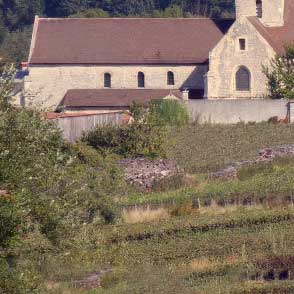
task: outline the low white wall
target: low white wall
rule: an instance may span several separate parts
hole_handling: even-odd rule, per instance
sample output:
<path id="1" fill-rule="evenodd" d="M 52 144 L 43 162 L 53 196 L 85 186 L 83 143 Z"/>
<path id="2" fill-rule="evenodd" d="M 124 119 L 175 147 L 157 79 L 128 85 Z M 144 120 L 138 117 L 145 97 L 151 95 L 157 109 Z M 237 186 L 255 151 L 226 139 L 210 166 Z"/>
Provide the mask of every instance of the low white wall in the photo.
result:
<path id="1" fill-rule="evenodd" d="M 284 119 L 287 115 L 287 100 L 281 100 L 243 99 L 232 99 L 228 100 L 189 100 L 188 107 L 193 122 L 206 123 L 213 123 L 226 124 L 242 122 L 259 122 L 266 121 L 270 118 L 276 116 L 280 119 Z"/>

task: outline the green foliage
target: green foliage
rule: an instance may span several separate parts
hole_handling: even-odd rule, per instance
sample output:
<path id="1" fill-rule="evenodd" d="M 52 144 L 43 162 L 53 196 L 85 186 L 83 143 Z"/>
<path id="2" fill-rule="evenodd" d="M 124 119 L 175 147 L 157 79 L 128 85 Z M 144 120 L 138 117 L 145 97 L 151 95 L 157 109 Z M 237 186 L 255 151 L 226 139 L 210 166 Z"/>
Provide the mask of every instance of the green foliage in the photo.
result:
<path id="1" fill-rule="evenodd" d="M 11 197 L 5 196 L 7 197 L 0 196 L 0 251 L 13 245 L 19 235 L 21 220 L 21 215 L 16 206 L 15 205 L 15 200 Z"/>
<path id="2" fill-rule="evenodd" d="M 4 65 L 2 68 L 1 66 L 0 75 L 1 73 L 0 82 L 0 114 L 1 116 L 1 112 L 6 112 L 11 109 L 11 95 L 13 87 L 13 82 L 15 75 L 16 70 L 12 64 L 8 65 Z"/>
<path id="3" fill-rule="evenodd" d="M 142 107 L 134 105 L 131 110 L 134 114 L 134 120 L 131 124 L 118 126 L 110 125 L 97 127 L 93 130 L 83 136 L 82 141 L 105 154 L 109 152 L 125 157 L 138 157 L 145 156 L 153 158 L 165 155 L 164 147 L 166 136 L 166 131 L 164 127 L 158 123 L 158 121 L 154 119 L 153 115 L 148 112 Z"/>
<path id="4" fill-rule="evenodd" d="M 60 131 L 53 123 L 42 118 L 41 114 L 30 110 L 16 110 L 11 107 L 9 97 L 13 69 L 5 70 L 6 75 L 2 75 L 3 81 L 0 90 L 1 105 L 0 120 L 0 179 L 2 183 L 14 192 L 16 199 L 15 208 L 21 208 L 27 220 L 40 223 L 41 232 L 51 237 L 56 233 L 60 225 L 77 224 L 84 222 L 91 222 L 97 217 L 108 222 L 114 221 L 115 217 L 112 200 L 108 195 L 121 194 L 120 189 L 125 188 L 122 175 L 111 156 L 101 158 L 89 147 L 81 145 L 67 146 L 63 140 Z"/>
<path id="5" fill-rule="evenodd" d="M 22 61 L 26 61 L 28 57 L 28 55 L 30 44 L 32 30 L 31 27 L 25 27 L 24 29 L 11 32 L 7 33 L 1 45 L 0 46 L 0 51 L 6 62 L 13 62 L 17 64 L 17 65 L 21 63 Z"/>
<path id="6" fill-rule="evenodd" d="M 105 18 L 109 17 L 109 13 L 99 8 L 93 8 L 95 9 L 90 9 L 83 11 L 81 11 L 76 14 L 71 15 L 70 17 L 77 18 Z"/>
<path id="7" fill-rule="evenodd" d="M 98 225 L 116 222 L 118 211 L 114 199 L 125 194 L 128 188 L 125 182 L 121 171 L 116 164 L 117 157 L 110 154 L 103 157 L 92 148 L 82 144 L 70 145 L 64 142 L 60 131 L 54 123 L 44 119 L 40 113 L 32 110 L 20 110 L 14 109 L 10 102 L 10 95 L 13 85 L 14 67 L 6 66 L 2 71 L 0 90 L 0 186 L 10 191 L 12 196 L 0 196 L 0 293 L 41 293 L 40 266 L 44 259 L 44 254 L 49 252 L 53 246 L 61 246 L 62 240 L 66 234 L 76 228 L 92 223 Z"/>
<path id="8" fill-rule="evenodd" d="M 155 10 L 152 15 L 153 17 L 162 18 L 179 18 L 184 17 L 184 13 L 182 8 L 180 6 L 176 5 L 172 5 L 161 11 L 159 10 Z"/>
<path id="9" fill-rule="evenodd" d="M 188 111 L 185 105 L 184 105 L 180 102 L 176 100 L 172 100 L 168 99 L 164 100 L 162 99 L 160 100 L 155 100 L 151 102 L 150 111 L 153 116 L 155 120 L 160 121 L 163 125 L 174 126 L 183 126 L 188 124 L 189 120 L 189 116 Z"/>
<path id="10" fill-rule="evenodd" d="M 286 54 L 279 56 L 278 54 L 272 61 L 270 67 L 264 67 L 264 71 L 268 79 L 268 86 L 270 93 L 271 98 L 275 99 L 286 98 L 291 100 L 294 99 L 294 61 L 293 63 L 294 57 L 294 45 L 290 45 L 285 47 Z"/>

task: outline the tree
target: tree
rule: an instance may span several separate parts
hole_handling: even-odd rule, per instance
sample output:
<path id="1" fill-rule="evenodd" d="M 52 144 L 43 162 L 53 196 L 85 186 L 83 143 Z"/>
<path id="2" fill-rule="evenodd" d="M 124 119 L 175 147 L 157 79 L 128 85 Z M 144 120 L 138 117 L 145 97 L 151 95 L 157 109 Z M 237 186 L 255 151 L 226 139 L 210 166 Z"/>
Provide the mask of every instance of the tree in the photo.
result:
<path id="1" fill-rule="evenodd" d="M 35 15 L 43 15 L 44 5 L 43 0 L 3 0 L 2 5 L 3 17 L 5 25 L 7 26 L 9 30 L 16 30 L 22 28 L 26 25 L 30 25 L 34 22 Z"/>
<path id="2" fill-rule="evenodd" d="M 4 55 L 5 57 L 7 62 L 13 62 L 17 64 L 18 65 L 23 61 L 27 60 L 29 52 L 30 43 L 32 31 L 31 28 L 26 27 L 22 30 L 11 32 L 6 34 L 4 41 L 0 46 L 0 51 L 3 57 Z"/>
<path id="3" fill-rule="evenodd" d="M 165 9 L 165 11 L 164 11 L 162 16 L 168 18 L 176 18 L 183 17 L 183 11 L 181 7 L 177 5 L 172 5 L 174 6 L 171 6 Z"/>
<path id="4" fill-rule="evenodd" d="M 96 9 L 90 9 L 83 11 L 79 12 L 76 14 L 70 16 L 70 17 L 83 18 L 105 18 L 109 17 L 109 13 L 99 8 L 94 8 Z"/>
<path id="5" fill-rule="evenodd" d="M 0 114 L 3 113 L 7 112 L 11 107 L 11 94 L 13 90 L 13 83 L 16 71 L 13 65 L 11 64 L 7 64 L 9 65 L 4 65 L 0 70 Z"/>
<path id="6" fill-rule="evenodd" d="M 271 62 L 270 67 L 264 67 L 264 72 L 268 80 L 268 87 L 270 94 L 271 98 L 275 99 L 286 98 L 291 100 L 294 99 L 294 45 L 287 45 L 285 48 L 285 53 L 282 55 L 277 55 Z"/>

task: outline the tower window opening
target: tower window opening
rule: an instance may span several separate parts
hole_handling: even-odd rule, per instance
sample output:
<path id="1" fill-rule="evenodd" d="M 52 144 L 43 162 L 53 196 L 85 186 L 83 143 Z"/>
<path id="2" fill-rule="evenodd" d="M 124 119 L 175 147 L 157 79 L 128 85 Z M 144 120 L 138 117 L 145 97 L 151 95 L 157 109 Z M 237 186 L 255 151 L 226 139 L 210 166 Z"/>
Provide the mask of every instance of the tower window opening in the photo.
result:
<path id="1" fill-rule="evenodd" d="M 262 18 L 263 14 L 262 0 L 256 0 L 256 13 L 258 18 Z"/>
<path id="2" fill-rule="evenodd" d="M 239 40 L 239 49 L 242 51 L 246 50 L 246 40 L 242 38 L 240 39 Z"/>

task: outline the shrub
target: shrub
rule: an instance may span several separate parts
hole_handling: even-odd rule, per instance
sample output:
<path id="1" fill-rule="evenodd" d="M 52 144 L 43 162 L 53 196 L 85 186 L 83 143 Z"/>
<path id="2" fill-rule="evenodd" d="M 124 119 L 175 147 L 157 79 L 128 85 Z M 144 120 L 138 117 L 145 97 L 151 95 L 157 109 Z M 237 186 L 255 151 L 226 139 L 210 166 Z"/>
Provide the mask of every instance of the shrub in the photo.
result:
<path id="1" fill-rule="evenodd" d="M 0 250 L 11 246 L 13 242 L 17 240 L 19 233 L 19 226 L 21 222 L 20 214 L 15 206 L 11 197 L 6 197 L 0 196 Z"/>
<path id="2" fill-rule="evenodd" d="M 136 106 L 135 104 L 131 110 L 133 114 L 134 120 L 132 124 L 119 126 L 109 125 L 96 127 L 96 128 L 83 136 L 81 140 L 87 144 L 100 151 L 104 156 L 108 153 L 114 153 L 120 156 L 127 157 L 132 157 L 132 158 L 144 156 L 154 158 L 165 155 L 165 150 L 164 145 L 166 137 L 166 131 L 165 127 L 159 124 L 157 120 L 155 120 L 153 115 L 146 111 L 143 107 Z"/>
<path id="3" fill-rule="evenodd" d="M 160 121 L 163 125 L 176 126 L 182 126 L 188 124 L 189 120 L 189 116 L 188 111 L 185 105 L 180 102 L 176 100 L 167 99 L 165 100 L 161 99 L 159 100 L 155 100 L 151 102 L 150 107 L 150 111 L 156 121 Z"/>
<path id="4" fill-rule="evenodd" d="M 293 44 L 285 47 L 285 54 L 280 56 L 278 55 L 273 59 L 269 68 L 264 67 L 264 71 L 268 79 L 268 87 L 272 98 L 275 99 L 285 98 L 290 99 L 294 99 L 294 67 L 293 63 L 294 55 L 294 48 Z"/>

